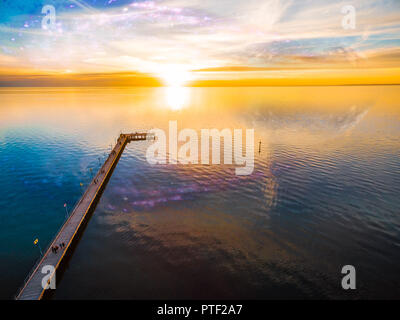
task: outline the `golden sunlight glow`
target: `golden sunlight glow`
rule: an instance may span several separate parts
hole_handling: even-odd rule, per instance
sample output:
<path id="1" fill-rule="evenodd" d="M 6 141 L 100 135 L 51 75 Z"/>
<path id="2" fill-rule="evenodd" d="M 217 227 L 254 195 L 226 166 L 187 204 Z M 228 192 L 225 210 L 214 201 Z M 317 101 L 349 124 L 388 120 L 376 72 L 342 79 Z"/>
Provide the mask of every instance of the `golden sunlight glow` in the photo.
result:
<path id="1" fill-rule="evenodd" d="M 2 47 L 0 54 L 0 87 L 9 86 L 57 86 L 120 87 L 125 86 L 170 87 L 197 86 L 201 87 L 262 86 L 353 85 L 400 84 L 400 46 L 398 42 L 400 31 L 400 0 L 352 1 L 357 10 L 357 28 L 344 30 L 341 21 L 345 16 L 337 9 L 341 1 L 301 1 L 278 0 L 260 2 L 256 0 L 240 1 L 185 0 L 135 1 L 122 5 L 121 1 L 111 0 L 103 6 L 99 4 L 93 7 L 81 0 L 71 1 L 86 4 L 57 9 L 57 30 L 45 30 L 38 24 L 27 21 L 35 18 L 28 16 L 22 29 L 19 19 L 31 9 L 31 4 L 21 5 L 5 20 L 0 20 L 0 40 Z M 386 3 L 378 7 L 378 1 Z"/>
<path id="2" fill-rule="evenodd" d="M 190 88 L 186 87 L 172 86 L 165 88 L 165 92 L 166 102 L 167 105 L 171 110 L 176 111 L 183 109 L 186 105 L 189 99 L 189 92 Z"/>
<path id="3" fill-rule="evenodd" d="M 164 66 L 160 69 L 162 69 L 158 74 L 159 76 L 163 81 L 166 86 L 173 87 L 180 87 L 184 85 L 190 81 L 191 79 L 191 74 L 185 69 L 181 67 L 183 66 L 177 65 L 166 65 L 168 66 Z"/>
<path id="4" fill-rule="evenodd" d="M 191 74 L 188 69 L 181 65 L 170 65 L 165 65 L 161 67 L 161 71 L 158 72 L 158 77 L 161 78 L 165 86 L 165 99 L 167 107 L 174 111 L 180 110 L 184 108 L 187 103 L 189 99 L 189 88 L 183 87 L 193 78 Z"/>

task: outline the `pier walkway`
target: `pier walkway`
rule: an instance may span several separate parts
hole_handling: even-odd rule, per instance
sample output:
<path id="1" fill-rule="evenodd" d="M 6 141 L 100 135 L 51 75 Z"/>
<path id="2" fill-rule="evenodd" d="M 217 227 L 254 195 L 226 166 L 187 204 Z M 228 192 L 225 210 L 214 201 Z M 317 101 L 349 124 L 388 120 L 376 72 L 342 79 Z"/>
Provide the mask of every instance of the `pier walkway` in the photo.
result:
<path id="1" fill-rule="evenodd" d="M 61 266 L 64 259 L 67 253 L 72 250 L 72 243 L 79 237 L 78 235 L 89 218 L 90 214 L 94 209 L 117 163 L 127 144 L 132 141 L 139 141 L 154 138 L 154 135 L 147 133 L 135 133 L 131 134 L 121 134 L 118 139 L 115 146 L 102 166 L 99 170 L 67 219 L 54 239 L 48 247 L 39 261 L 26 278 L 26 280 L 17 294 L 16 300 L 38 300 L 42 299 L 47 288 L 51 278 L 55 276 L 57 271 Z M 52 274 L 46 273 L 44 266 L 50 266 L 54 267 Z M 42 288 L 42 279 L 47 276 L 49 280 L 44 282 L 46 289 Z M 52 252 L 52 246 L 59 246 L 57 253 Z M 60 247 L 60 243 L 64 243 L 65 247 Z"/>

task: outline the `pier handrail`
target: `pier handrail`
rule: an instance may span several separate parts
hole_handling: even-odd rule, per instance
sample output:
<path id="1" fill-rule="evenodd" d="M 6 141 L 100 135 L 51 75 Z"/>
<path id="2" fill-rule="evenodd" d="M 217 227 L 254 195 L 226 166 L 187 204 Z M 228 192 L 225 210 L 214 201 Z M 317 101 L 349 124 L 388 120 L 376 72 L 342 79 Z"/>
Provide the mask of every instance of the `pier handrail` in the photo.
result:
<path id="1" fill-rule="evenodd" d="M 43 252 L 35 261 L 34 265 L 33 266 L 30 270 L 28 274 L 24 279 L 23 283 L 18 287 L 17 292 L 14 296 L 14 299 L 18 299 L 17 298 L 20 294 L 22 290 L 26 285 L 29 280 L 40 264 L 48 250 L 49 250 L 51 246 L 67 223 L 67 222 L 72 216 L 72 214 L 84 198 L 85 194 L 88 192 L 89 188 L 86 188 L 85 192 L 81 195 L 80 199 L 76 202 L 73 208 L 67 218 L 65 218 L 63 222 L 55 234 L 51 239 Z M 109 160 L 110 156 L 110 153 L 107 159 L 100 168 L 99 171 L 101 171 L 105 165 Z M 91 181 L 89 185 L 93 183 L 94 179 L 99 175 L 97 174 L 95 175 Z"/>
<path id="2" fill-rule="evenodd" d="M 97 201 L 93 202 L 103 190 L 112 174 L 113 170 L 119 159 L 125 147 L 129 142 L 145 140 L 156 139 L 154 132 L 136 132 L 127 134 L 120 134 L 115 144 L 104 163 L 93 177 L 78 201 L 74 205 L 73 209 L 62 223 L 55 234 L 46 246 L 45 249 L 37 259 L 14 296 L 15 299 L 41 299 L 46 289 L 41 287 L 43 279 L 38 275 L 40 266 L 45 263 L 50 263 L 55 265 L 55 272 L 62 262 L 64 256 L 69 249 L 71 244 L 74 239 L 77 232 L 81 227 L 82 222 L 87 219 L 88 214 L 90 210 L 95 208 Z M 62 251 L 62 255 L 59 257 L 51 256 L 50 248 L 54 244 L 60 236 L 62 240 L 66 240 L 68 244 Z M 100 178 L 101 182 L 99 185 L 97 180 Z M 92 184 L 98 184 L 95 188 Z M 52 278 L 55 273 L 53 271 Z"/>
<path id="3" fill-rule="evenodd" d="M 71 214 L 66 218 L 65 218 L 63 222 L 49 242 L 46 246 L 44 251 L 42 255 L 36 259 L 34 265 L 30 270 L 28 274 L 24 279 L 23 283 L 18 287 L 18 290 L 14 297 L 15 298 L 17 298 L 22 290 L 25 286 L 28 281 L 37 268 L 44 257 L 46 252 L 49 250 L 52 244 L 56 239 L 61 231 L 64 227 L 69 219 L 71 218 L 72 214 Z M 85 191 L 80 198 L 76 203 L 74 206 L 72 211 L 69 212 L 73 213 L 75 209 L 81 202 L 88 190 L 88 188 L 87 187 Z"/>

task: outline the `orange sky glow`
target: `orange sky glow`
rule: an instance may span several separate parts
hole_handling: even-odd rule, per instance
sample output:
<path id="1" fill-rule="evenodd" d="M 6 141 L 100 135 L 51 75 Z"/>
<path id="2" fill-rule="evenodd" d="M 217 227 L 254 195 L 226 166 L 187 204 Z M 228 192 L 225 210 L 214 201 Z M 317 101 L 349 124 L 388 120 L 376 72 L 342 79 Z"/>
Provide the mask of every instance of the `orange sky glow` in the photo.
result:
<path id="1" fill-rule="evenodd" d="M 0 17 L 0 86 L 224 86 L 344 85 L 371 84 L 400 84 L 400 3 L 396 1 L 353 0 L 356 22 L 354 28 L 347 29 L 343 27 L 343 1 L 329 1 L 316 0 L 307 3 L 288 0 L 243 1 L 179 0 L 146 1 L 116 1 L 112 6 L 100 5 L 96 6 L 89 1 L 74 1 L 76 5 L 62 6 L 65 1 L 59 1 L 55 26 L 52 30 L 43 29 L 40 22 L 43 17 L 41 9 L 28 1 L 21 4 L 8 14 Z"/>

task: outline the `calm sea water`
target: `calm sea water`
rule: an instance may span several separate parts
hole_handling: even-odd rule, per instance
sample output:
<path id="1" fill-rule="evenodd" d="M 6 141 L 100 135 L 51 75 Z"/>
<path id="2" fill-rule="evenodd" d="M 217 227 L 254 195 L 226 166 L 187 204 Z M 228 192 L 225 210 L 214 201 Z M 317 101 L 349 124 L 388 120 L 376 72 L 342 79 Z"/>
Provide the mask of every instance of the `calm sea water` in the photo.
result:
<path id="1" fill-rule="evenodd" d="M 65 219 L 64 202 L 71 210 L 90 180 L 92 170 L 96 172 L 119 133 L 154 128 L 168 128 L 168 120 L 178 120 L 178 129 L 189 128 L 254 128 L 256 147 L 254 173 L 248 176 L 235 177 L 233 165 L 149 165 L 144 155 L 151 142 L 136 142 L 128 145 L 58 285 L 53 299 L 117 298 L 178 298 L 268 298 L 316 298 L 347 299 L 370 298 L 400 298 L 400 88 L 395 86 L 362 87 L 254 88 L 90 88 L 84 89 L 2 88 L 0 95 L 0 298 L 11 298 L 39 256 L 39 247 L 32 244 L 36 237 L 44 249 Z M 357 273 L 357 290 L 347 292 L 341 288 L 341 267 L 349 264 L 355 266 Z M 261 154 L 257 149 L 262 140 Z"/>

